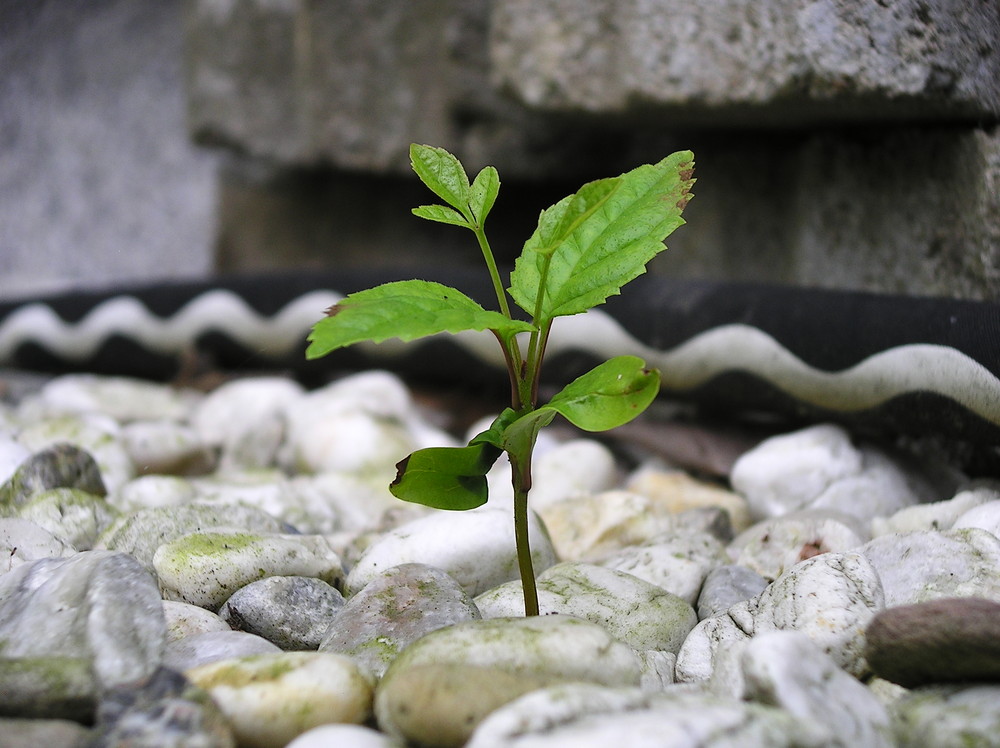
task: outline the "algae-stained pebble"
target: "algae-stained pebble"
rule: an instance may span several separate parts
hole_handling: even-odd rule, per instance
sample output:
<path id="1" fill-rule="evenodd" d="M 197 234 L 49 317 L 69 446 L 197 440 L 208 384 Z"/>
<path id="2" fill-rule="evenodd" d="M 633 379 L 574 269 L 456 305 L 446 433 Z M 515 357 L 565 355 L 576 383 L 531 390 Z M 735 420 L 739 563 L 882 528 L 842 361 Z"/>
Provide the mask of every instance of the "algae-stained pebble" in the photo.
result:
<path id="1" fill-rule="evenodd" d="M 9 480 L 0 487 L 0 504 L 20 506 L 37 493 L 55 488 L 76 488 L 98 496 L 104 496 L 107 492 L 98 466 L 91 454 L 75 445 L 67 443 L 57 443 L 40 450 L 21 463 Z"/>
<path id="2" fill-rule="evenodd" d="M 336 587 L 343 575 L 340 559 L 325 537 L 317 535 L 264 535 L 236 532 L 207 532 L 189 534 L 160 546 L 152 558 L 164 598 L 190 603 L 217 611 L 232 594 L 249 583 L 272 576 L 301 576 L 318 578 Z"/>
<path id="3" fill-rule="evenodd" d="M 249 748 L 281 748 L 302 733 L 319 725 L 330 723 L 363 724 L 372 713 L 372 677 L 346 656 L 325 653 L 293 652 L 259 655 L 220 661 L 188 670 L 185 674 L 194 684 L 208 691 L 228 719 L 240 745 Z"/>

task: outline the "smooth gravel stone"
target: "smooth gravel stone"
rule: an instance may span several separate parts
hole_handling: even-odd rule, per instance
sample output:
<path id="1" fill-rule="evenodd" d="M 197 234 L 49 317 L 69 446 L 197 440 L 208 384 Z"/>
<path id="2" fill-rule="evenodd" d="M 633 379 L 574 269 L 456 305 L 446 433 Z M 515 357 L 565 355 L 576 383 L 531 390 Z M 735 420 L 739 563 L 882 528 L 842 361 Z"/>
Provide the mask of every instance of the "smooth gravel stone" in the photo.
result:
<path id="1" fill-rule="evenodd" d="M 0 487 L 0 505 L 6 504 L 16 507 L 25 504 L 34 494 L 56 488 L 75 488 L 103 497 L 107 492 L 96 462 L 88 452 L 72 444 L 59 443 L 38 451 L 21 463 L 10 479 Z"/>
<path id="2" fill-rule="evenodd" d="M 576 439 L 565 442 L 542 454 L 536 459 L 532 467 L 531 503 L 534 510 L 543 515 L 545 507 L 562 500 L 585 494 L 599 493 L 610 489 L 619 483 L 620 478 L 615 457 L 607 447 L 596 441 L 588 439 Z"/>
<path id="3" fill-rule="evenodd" d="M 889 715 L 877 698 L 858 680 L 845 672 L 801 632 L 780 631 L 764 633 L 750 640 L 743 649 L 742 660 L 744 686 L 743 699 L 777 707 L 807 722 L 822 726 L 830 733 L 829 748 L 894 748 Z"/>
<path id="4" fill-rule="evenodd" d="M 120 424 L 103 414 L 94 413 L 77 416 L 68 416 L 47 420 L 29 422 L 18 434 L 19 440 L 35 453 L 62 444 L 73 444 L 91 455 L 100 472 L 100 477 L 106 490 L 88 480 L 84 482 L 64 482 L 59 485 L 48 485 L 44 488 L 61 487 L 75 487 L 99 495 L 114 491 L 136 476 L 135 467 L 123 444 Z M 72 474 L 72 464 L 63 467 Z"/>
<path id="5" fill-rule="evenodd" d="M 212 530 L 235 530 L 260 533 L 280 533 L 289 531 L 289 527 L 280 520 L 258 509 L 240 504 L 226 506 L 196 503 L 177 506 L 156 507 L 137 511 L 123 517 L 108 528 L 98 540 L 97 546 L 126 553 L 134 557 L 149 570 L 153 572 L 153 556 L 161 545 L 191 533 Z"/>
<path id="6" fill-rule="evenodd" d="M 945 598 L 918 604 L 890 608 L 877 614 L 867 628 L 865 656 L 875 675 L 908 688 L 924 685 L 968 681 L 985 681 L 1000 682 L 1000 603 L 979 598 Z"/>
<path id="7" fill-rule="evenodd" d="M 91 731 L 82 725 L 68 720 L 54 719 L 0 719 L 0 734 L 3 738 L 5 748 L 85 748 L 89 748 L 91 737 Z"/>
<path id="8" fill-rule="evenodd" d="M 192 635 L 168 642 L 165 649 L 163 660 L 164 666 L 180 671 L 184 671 L 214 662 L 247 656 L 277 653 L 281 651 L 280 647 L 259 636 L 244 632 L 229 630 L 225 631 L 212 631 Z"/>
<path id="9" fill-rule="evenodd" d="M 262 535 L 243 532 L 206 532 L 189 534 L 160 546 L 153 557 L 153 563 L 164 598 L 187 602 L 217 611 L 229 597 L 247 584 L 271 576 L 305 576 L 318 578 L 332 585 L 338 585 L 344 576 L 341 561 L 322 535 Z"/>
<path id="10" fill-rule="evenodd" d="M 99 686 L 95 679 L 89 659 L 83 658 L 56 656 L 52 657 L 39 656 L 35 657 L 0 658 L 0 716 L 39 719 L 66 719 L 89 723 L 93 720 L 97 705 Z M 0 732 L 0 744 L 5 745 Z"/>
<path id="11" fill-rule="evenodd" d="M 78 550 L 39 525 L 29 520 L 17 518 L 0 518 L 0 575 L 26 563 L 45 558 L 65 558 L 76 554 Z"/>
<path id="12" fill-rule="evenodd" d="M 502 509 L 484 508 L 462 512 L 439 512 L 407 523 L 387 533 L 368 548 L 351 571 L 346 582 L 348 594 L 355 594 L 384 570 L 407 563 L 422 563 L 439 568 L 454 577 L 472 597 L 517 577 L 518 571 L 513 523 L 509 512 Z M 533 564 L 536 574 L 555 563 L 556 555 L 549 538 L 533 513 L 529 513 L 529 539 Z"/>
<path id="13" fill-rule="evenodd" d="M 691 605 L 679 597 L 628 573 L 584 563 L 567 562 L 551 567 L 537 577 L 540 615 L 559 613 L 577 617 L 604 626 L 611 635 L 639 651 L 654 650 L 676 653 L 698 620 Z M 524 615 L 523 595 L 520 579 L 493 589 L 476 598 L 476 603 L 485 619 Z"/>
<path id="14" fill-rule="evenodd" d="M 119 517 L 119 512 L 102 497 L 78 489 L 59 488 L 37 493 L 18 509 L 18 516 L 35 523 L 78 550 L 91 550 L 98 536 Z"/>
<path id="15" fill-rule="evenodd" d="M 358 725 L 340 724 L 328 724 L 311 729 L 296 738 L 285 748 L 404 748 L 401 744 L 384 734 L 370 728 Z"/>
<path id="16" fill-rule="evenodd" d="M 429 632 L 460 622 L 479 619 L 481 614 L 475 604 L 458 582 L 441 570 L 422 564 L 405 564 L 389 569 L 377 576 L 360 591 L 350 598 L 329 624 L 319 650 L 344 654 L 365 666 L 378 677 L 382 676 L 395 657 L 410 644 Z"/>
<path id="17" fill-rule="evenodd" d="M 826 510 L 804 510 L 759 522 L 739 535 L 729 546 L 730 554 L 735 554 L 734 562 L 751 569 L 769 580 L 774 580 L 797 563 L 820 554 L 830 552 L 843 552 L 857 548 L 869 539 L 867 533 L 856 519 L 842 513 Z"/>
<path id="18" fill-rule="evenodd" d="M 99 706 L 94 738 L 89 748 L 132 748 L 170 746 L 217 748 L 236 748 L 236 742 L 227 720 L 207 692 L 195 686 L 180 673 L 166 668 L 160 668 L 144 683 L 137 687 L 114 689 L 105 694 Z"/>
<path id="19" fill-rule="evenodd" d="M 873 536 L 929 530 L 942 530 L 951 529 L 956 521 L 969 510 L 991 501 L 997 500 L 1000 496 L 996 490 L 988 487 L 979 487 L 959 492 L 950 499 L 907 507 L 888 517 L 873 517 L 871 524 Z"/>
<path id="20" fill-rule="evenodd" d="M 413 643 L 398 656 L 380 682 L 375 699 L 375 712 L 380 729 L 397 738 L 438 746 L 462 746 L 485 715 L 531 690 L 556 683 L 581 681 L 613 686 L 638 686 L 641 676 L 641 664 L 631 648 L 615 639 L 601 626 L 568 616 L 554 615 L 528 618 L 497 619 L 467 622 L 434 631 Z"/>
<path id="21" fill-rule="evenodd" d="M 212 632 L 232 632 L 230 625 L 217 614 L 195 605 L 181 602 L 164 600 L 162 604 L 167 628 L 167 644 L 195 635 Z"/>
<path id="22" fill-rule="evenodd" d="M 648 542 L 669 532 L 676 526 L 673 515 L 659 510 L 651 500 L 636 493 L 624 491 L 609 491 L 603 493 L 579 496 L 549 505 L 541 516 L 548 531 L 559 558 L 568 561 L 597 561 L 628 547 Z"/>
<path id="23" fill-rule="evenodd" d="M 197 489 L 187 478 L 167 475 L 144 475 L 128 482 L 108 497 L 108 502 L 124 514 L 150 508 L 178 506 L 194 501 L 197 496 Z"/>
<path id="24" fill-rule="evenodd" d="M 985 530 L 973 528 L 939 532 L 929 531 L 883 536 L 874 539 L 859 549 L 869 560 L 876 570 L 882 582 L 887 607 L 906 605 L 946 597 L 980 597 L 1000 601 L 1000 539 Z"/>
<path id="25" fill-rule="evenodd" d="M 660 509 L 675 515 L 689 510 L 717 507 L 727 511 L 733 530 L 740 532 L 751 524 L 749 507 L 745 498 L 731 491 L 722 488 L 714 484 L 697 480 L 681 471 L 645 467 L 638 470 L 631 476 L 625 485 L 627 490 L 646 496 Z"/>
<path id="26" fill-rule="evenodd" d="M 897 748 L 996 748 L 1000 743 L 1000 685 L 956 686 L 924 688 L 914 691 L 897 701 L 890 710 L 892 715 Z"/>
<path id="27" fill-rule="evenodd" d="M 856 447 L 845 430 L 838 426 L 824 424 L 768 439 L 739 458 L 733 468 L 731 478 L 733 488 L 747 499 L 753 516 L 758 519 L 773 517 L 804 509 L 830 508 L 864 519 L 890 515 L 910 505 L 940 499 L 915 476 L 904 471 L 884 453 L 869 447 Z"/>
<path id="28" fill-rule="evenodd" d="M 4 484 L 12 477 L 19 466 L 31 457 L 31 452 L 27 448 L 4 433 L 5 429 L 0 425 L 0 486 Z M 2 423 L 2 418 L 0 418 L 0 424 Z"/>
<path id="29" fill-rule="evenodd" d="M 734 539 L 734 531 L 729 513 L 719 506 L 704 506 L 684 510 L 674 516 L 673 535 L 684 535 L 702 533 L 706 533 L 726 545 Z"/>
<path id="30" fill-rule="evenodd" d="M 798 630 L 805 634 L 843 668 L 853 675 L 862 675 L 868 667 L 863 659 L 864 629 L 877 612 L 884 608 L 884 600 L 878 576 L 871 563 L 858 552 L 822 554 L 795 566 L 768 586 L 760 595 L 732 606 L 725 613 L 702 620 L 689 635 L 678 653 L 675 676 L 679 682 L 707 681 L 711 677 L 718 651 L 767 631 Z"/>
<path id="31" fill-rule="evenodd" d="M 369 675 L 347 657 L 329 653 L 294 652 L 246 657 L 213 663 L 189 670 L 186 675 L 195 684 L 207 690 L 227 718 L 241 748 L 281 748 L 306 731 L 327 723 L 362 724 L 370 717 L 372 704 L 372 682 Z"/>
<path id="32" fill-rule="evenodd" d="M 231 446 L 243 439 L 248 432 L 258 428 L 264 423 L 304 395 L 302 386 L 285 377 L 253 377 L 224 383 L 208 394 L 193 408 L 190 420 L 203 443 L 219 447 Z"/>
<path id="33" fill-rule="evenodd" d="M 379 477 L 375 479 L 367 478 L 346 473 L 328 472 L 312 476 L 297 476 L 291 479 L 291 483 L 307 516 L 300 519 L 289 518 L 301 531 L 320 532 L 370 530 L 379 526 L 387 513 L 404 508 L 418 510 L 423 514 L 429 514 L 430 510 L 419 505 L 403 503 L 389 492 L 387 483 Z"/>
<path id="34" fill-rule="evenodd" d="M 979 528 L 987 531 L 1000 538 L 1000 499 L 983 504 L 964 513 L 955 522 L 953 529 Z"/>
<path id="35" fill-rule="evenodd" d="M 706 533 L 669 533 L 666 537 L 638 546 L 629 547 L 600 561 L 600 566 L 625 572 L 664 589 L 692 605 L 696 603 L 705 578 L 711 569 L 728 562 L 725 547 L 714 537 Z"/>
<path id="36" fill-rule="evenodd" d="M 246 585 L 231 596 L 219 610 L 219 614 L 233 629 L 252 633 L 271 641 L 284 650 L 317 650 L 331 621 L 344 605 L 343 596 L 336 588 L 320 579 L 298 576 L 274 576 Z"/>
<path id="37" fill-rule="evenodd" d="M 51 411 L 69 413 L 102 413 L 122 422 L 153 418 L 180 420 L 186 418 L 192 406 L 201 396 L 193 390 L 178 390 L 177 388 L 138 379 L 80 374 L 72 374 L 59 377 L 46 384 L 39 394 L 39 404 Z"/>
<path id="38" fill-rule="evenodd" d="M 108 551 L 85 551 L 66 559 L 44 559 L 24 565 L 0 577 L 0 653 L 5 657 L 65 656 L 86 658 L 92 662 L 95 674 L 103 687 L 142 680 L 154 671 L 163 652 L 166 630 L 160 597 L 154 580 L 135 560 L 124 554 Z"/>
<path id="39" fill-rule="evenodd" d="M 196 432 L 189 426 L 173 421 L 152 421 L 144 420 L 125 425 L 122 429 L 122 441 L 125 449 L 140 474 L 198 475 L 208 472 L 215 465 L 215 455 L 200 439 Z"/>
<path id="40" fill-rule="evenodd" d="M 725 564 L 714 568 L 706 576 L 697 603 L 697 612 L 700 621 L 721 614 L 737 603 L 748 600 L 760 594 L 768 586 L 768 581 L 758 573 L 744 566 L 733 564 Z"/>
<path id="41" fill-rule="evenodd" d="M 603 748 L 616 745 L 631 748 L 740 748 L 762 746 L 770 748 L 827 748 L 828 733 L 779 709 L 720 698 L 704 693 L 674 688 L 664 693 L 650 694 L 624 689 L 602 689 L 582 684 L 566 684 L 535 691 L 495 711 L 480 724 L 465 748 Z"/>

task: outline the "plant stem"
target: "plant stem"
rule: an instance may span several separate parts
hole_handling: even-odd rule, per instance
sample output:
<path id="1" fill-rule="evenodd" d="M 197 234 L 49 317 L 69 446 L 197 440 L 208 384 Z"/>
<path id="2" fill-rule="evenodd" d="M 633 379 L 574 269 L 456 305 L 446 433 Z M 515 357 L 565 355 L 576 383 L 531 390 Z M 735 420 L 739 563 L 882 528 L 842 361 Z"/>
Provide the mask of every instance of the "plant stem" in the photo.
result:
<path id="1" fill-rule="evenodd" d="M 514 495 L 514 517 L 516 549 L 524 599 L 525 616 L 537 616 L 539 612 L 536 583 L 530 549 L 527 498 L 531 483 L 531 447 L 529 447 L 526 455 L 520 456 L 510 454 Z"/>
<path id="2" fill-rule="evenodd" d="M 505 291 L 502 284 L 493 254 L 485 234 L 484 226 L 480 224 L 474 227 L 474 232 L 487 265 L 501 312 L 509 319 L 511 319 L 511 314 L 507 300 Z"/>

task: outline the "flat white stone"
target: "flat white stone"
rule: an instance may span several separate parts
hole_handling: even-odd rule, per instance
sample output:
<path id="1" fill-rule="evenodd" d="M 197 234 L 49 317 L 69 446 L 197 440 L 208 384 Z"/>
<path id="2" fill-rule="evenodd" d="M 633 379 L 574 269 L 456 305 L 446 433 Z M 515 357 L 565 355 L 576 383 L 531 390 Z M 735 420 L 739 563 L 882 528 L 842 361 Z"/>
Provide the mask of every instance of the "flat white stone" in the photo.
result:
<path id="1" fill-rule="evenodd" d="M 27 519 L 2 517 L 0 521 L 0 574 L 6 573 L 19 566 L 39 559 L 50 558 L 65 558 L 75 555 L 78 551 L 72 545 L 55 536 L 50 532 L 36 523 Z"/>
<path id="2" fill-rule="evenodd" d="M 962 514 L 954 523 L 953 529 L 979 528 L 989 532 L 1000 538 L 1000 500 L 995 500 L 978 506 Z"/>
<path id="3" fill-rule="evenodd" d="M 748 567 L 769 580 L 773 580 L 801 561 L 826 552 L 843 552 L 862 546 L 869 538 L 861 523 L 854 517 L 836 511 L 815 509 L 794 512 L 759 522 L 742 533 L 730 543 L 729 549 L 735 563 Z"/>
<path id="4" fill-rule="evenodd" d="M 778 707 L 807 722 L 823 725 L 831 735 L 830 748 L 894 748 L 889 714 L 875 696 L 858 680 L 845 672 L 804 634 L 792 630 L 763 633 L 749 640 L 743 648 L 741 657 L 744 683 L 743 699 Z"/>
<path id="5" fill-rule="evenodd" d="M 974 596 L 1000 601 L 1000 539 L 991 533 L 978 528 L 944 530 L 943 532 L 926 531 L 879 536 L 859 549 L 870 561 L 881 579 L 887 607 L 912 604 L 940 598 Z"/>
<path id="6" fill-rule="evenodd" d="M 614 686 L 638 686 L 641 676 L 641 663 L 631 648 L 613 638 L 603 627 L 573 617 L 555 615 L 538 617 L 471 621 L 432 632 L 408 647 L 395 659 L 379 685 L 374 706 L 380 728 L 398 738 L 438 745 L 462 745 L 480 720 L 495 709 L 533 689 L 556 683 L 582 681 Z"/>
<path id="7" fill-rule="evenodd" d="M 176 506 L 193 501 L 197 495 L 196 487 L 184 477 L 156 474 L 140 476 L 128 482 L 107 496 L 108 502 L 121 512 L 130 512 L 147 508 Z"/>
<path id="8" fill-rule="evenodd" d="M 386 533 L 366 550 L 351 571 L 346 582 L 348 594 L 356 592 L 385 570 L 406 563 L 422 563 L 439 568 L 454 577 L 470 595 L 474 596 L 519 576 L 512 518 L 507 510 L 487 507 L 474 510 L 462 512 L 438 512 L 404 524 Z M 529 541 L 536 575 L 556 562 L 555 552 L 544 530 L 533 514 L 529 513 Z"/>
<path id="9" fill-rule="evenodd" d="M 657 509 L 651 500 L 638 494 L 624 491 L 609 491 L 604 493 L 581 495 L 551 504 L 540 514 L 560 558 L 567 560 L 594 561 L 631 546 L 647 542 L 673 529 L 674 521 L 670 514 Z"/>
<path id="10" fill-rule="evenodd" d="M 72 414 L 101 413 L 121 422 L 143 419 L 156 418 L 179 420 L 186 418 L 192 406 L 202 396 L 193 390 L 181 390 L 165 385 L 132 378 L 99 376 L 87 374 L 72 374 L 59 377 L 47 383 L 39 393 L 37 406 L 50 413 Z"/>
<path id="11" fill-rule="evenodd" d="M 745 498 L 732 491 L 726 490 L 717 485 L 697 480 L 681 471 L 644 467 L 636 471 L 625 484 L 626 489 L 649 498 L 658 510 L 676 514 L 691 510 L 717 507 L 727 512 L 733 530 L 739 532 L 751 524 L 749 507 Z"/>
<path id="12" fill-rule="evenodd" d="M 217 631 L 207 631 L 168 641 L 163 656 L 163 665 L 181 672 L 210 663 L 261 654 L 272 654 L 282 652 L 278 646 L 260 636 L 242 631 L 233 631 L 227 626 L 225 630 Z"/>
<path id="13" fill-rule="evenodd" d="M 203 473 L 211 469 L 215 461 L 214 455 L 191 427 L 171 420 L 137 420 L 122 427 L 122 442 L 138 473 L 175 474 L 182 475 Z"/>
<path id="14" fill-rule="evenodd" d="M 663 536 L 643 544 L 626 548 L 599 561 L 600 566 L 625 572 L 664 589 L 695 606 L 706 575 L 714 568 L 726 564 L 729 560 L 724 547 L 715 537 L 706 533 L 680 534 L 668 532 Z"/>
<path id="15" fill-rule="evenodd" d="M 183 602 L 164 600 L 162 604 L 167 628 L 166 634 L 168 643 L 194 635 L 213 632 L 227 632 L 232 630 L 228 623 L 215 613 L 198 606 Z"/>
<path id="16" fill-rule="evenodd" d="M 216 610 L 236 591 L 251 582 L 271 576 L 301 576 L 318 578 L 336 587 L 344 575 L 340 560 L 323 535 L 266 535 L 232 532 L 208 532 L 189 534 L 160 546 L 152 558 L 164 598 L 186 602 Z"/>
<path id="17" fill-rule="evenodd" d="M 253 377 L 224 383 L 205 396 L 191 412 L 191 424 L 203 442 L 210 445 L 221 447 L 241 439 L 247 430 L 253 429 L 271 416 L 282 411 L 304 395 L 303 387 L 291 380 L 283 377 Z"/>
<path id="18" fill-rule="evenodd" d="M 31 451 L 22 444 L 18 442 L 11 437 L 6 435 L 0 434 L 0 485 L 8 480 L 22 463 L 31 456 Z"/>
<path id="19" fill-rule="evenodd" d="M 286 748 L 331 748 L 335 746 L 339 748 L 399 748 L 399 744 L 391 738 L 384 734 L 370 728 L 359 725 L 345 724 L 325 724 L 302 733 L 286 746 Z"/>
<path id="20" fill-rule="evenodd" d="M 855 447 L 846 431 L 838 426 L 824 424 L 766 440 L 739 458 L 733 467 L 731 478 L 732 486 L 748 500 L 754 518 L 773 517 L 808 508 L 826 508 L 844 512 L 863 519 L 890 515 L 905 507 L 939 498 L 915 476 L 908 474 L 882 452 L 868 447 Z"/>
<path id="21" fill-rule="evenodd" d="M 764 632 L 778 630 L 797 630 L 805 634 L 843 668 L 852 674 L 861 675 L 867 670 L 862 656 L 865 627 L 885 604 L 881 585 L 874 567 L 862 554 L 853 551 L 845 553 L 826 553 L 807 560 L 793 567 L 754 598 L 734 605 L 725 613 L 701 621 L 690 634 L 678 654 L 675 677 L 680 682 L 707 681 L 712 675 L 717 651 Z"/>
<path id="22" fill-rule="evenodd" d="M 895 533 L 903 533 L 927 530 L 942 530 L 951 529 L 960 516 L 972 509 L 988 502 L 1000 499 L 1000 494 L 994 488 L 979 487 L 961 491 L 950 499 L 911 506 L 900 510 L 887 517 L 876 517 L 871 520 L 872 535 L 877 536 Z"/>
<path id="23" fill-rule="evenodd" d="M 348 658 L 340 655 L 308 652 L 290 652 L 253 656 L 216 662 L 185 671 L 185 675 L 196 685 L 208 691 L 229 722 L 238 743 L 253 748 L 282 748 L 306 731 L 328 723 L 364 723 L 371 713 L 372 685 L 370 677 Z"/>
<path id="24" fill-rule="evenodd" d="M 540 615 L 557 613 L 570 615 L 602 625 L 614 636 L 639 651 L 654 650 L 676 653 L 698 620 L 693 607 L 681 598 L 630 574 L 594 565 L 577 562 L 566 562 L 549 568 L 536 577 Z M 493 589 L 477 597 L 475 601 L 484 618 L 498 618 L 523 615 L 524 609 L 521 581 L 517 580 Z"/>
<path id="25" fill-rule="evenodd" d="M 566 442 L 538 456 L 532 467 L 532 486 L 530 497 L 532 507 L 544 517 L 544 509 L 551 504 L 583 494 L 599 493 L 611 489 L 619 482 L 616 460 L 608 448 L 596 441 L 588 439 L 574 439 Z"/>

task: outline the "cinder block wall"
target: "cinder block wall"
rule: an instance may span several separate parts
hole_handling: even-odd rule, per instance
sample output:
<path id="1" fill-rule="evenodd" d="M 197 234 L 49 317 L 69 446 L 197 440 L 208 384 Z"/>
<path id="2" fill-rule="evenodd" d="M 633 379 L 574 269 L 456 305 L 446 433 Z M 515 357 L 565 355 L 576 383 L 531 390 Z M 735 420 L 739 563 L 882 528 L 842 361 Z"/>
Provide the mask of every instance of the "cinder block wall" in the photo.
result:
<path id="1" fill-rule="evenodd" d="M 690 224 L 674 236 L 652 270 L 682 276 L 764 280 L 833 287 L 985 298 L 1000 297 L 1000 3 L 987 0 L 514 0 L 188 0 L 186 7 L 188 117 L 193 138 L 238 153 L 221 176 L 219 262 L 224 268 L 479 261 L 460 234 L 412 219 L 407 208 L 429 199 L 408 175 L 407 144 L 416 141 L 445 146 L 473 168 L 495 163 L 505 183 L 493 229 L 509 257 L 515 256 L 541 209 L 588 178 L 614 174 L 682 147 L 696 150 L 699 182 L 687 215 Z"/>

